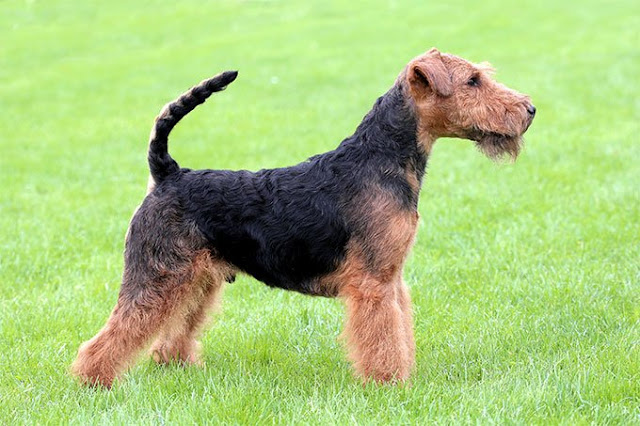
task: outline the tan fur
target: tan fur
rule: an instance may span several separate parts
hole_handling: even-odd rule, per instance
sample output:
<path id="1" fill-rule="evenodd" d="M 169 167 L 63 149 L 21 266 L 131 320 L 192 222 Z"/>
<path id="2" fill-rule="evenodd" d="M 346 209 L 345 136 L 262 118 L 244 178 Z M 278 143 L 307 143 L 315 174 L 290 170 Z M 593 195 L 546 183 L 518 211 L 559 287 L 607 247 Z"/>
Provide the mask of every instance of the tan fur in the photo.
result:
<path id="1" fill-rule="evenodd" d="M 417 177 L 417 171 L 413 165 L 409 164 L 404 172 L 405 178 L 411 189 L 416 198 L 418 197 L 420 190 L 420 186 L 421 184 Z"/>
<path id="2" fill-rule="evenodd" d="M 204 321 L 206 312 L 219 292 L 225 279 L 233 271 L 227 264 L 212 260 L 207 252 L 195 253 L 190 269 L 177 274 L 172 274 L 172 283 L 163 282 L 162 287 L 168 289 L 161 293 L 149 291 L 144 295 L 138 295 L 134 301 L 127 300 L 121 295 L 106 325 L 96 336 L 81 346 L 76 360 L 72 366 L 72 373 L 80 378 L 86 384 L 111 387 L 114 379 L 126 369 L 134 361 L 135 357 L 154 336 L 162 332 L 162 337 L 156 342 L 154 355 L 159 362 L 167 362 L 174 360 L 189 362 L 197 362 L 197 343 L 194 337 Z"/>
<path id="3" fill-rule="evenodd" d="M 406 79 L 409 95 L 414 101 L 418 119 L 418 138 L 427 153 L 431 151 L 433 144 L 438 137 L 454 137 L 476 139 L 471 129 L 487 133 L 493 133 L 511 137 L 504 140 L 504 145 L 497 148 L 494 144 L 478 142 L 478 147 L 492 159 L 505 154 L 515 158 L 519 153 L 522 135 L 531 122 L 532 117 L 527 113 L 527 106 L 531 104 L 529 97 L 492 80 L 493 68 L 487 63 L 475 64 L 453 55 L 440 53 L 435 48 L 411 61 L 401 75 L 400 79 Z M 471 87 L 466 84 L 473 77 L 478 77 L 479 87 Z M 441 87 L 448 83 L 452 89 L 442 92 Z M 425 77 L 429 84 L 424 84 Z"/>
<path id="4" fill-rule="evenodd" d="M 321 281 L 320 287 L 331 293 L 337 293 L 345 302 L 347 313 L 344 335 L 356 372 L 365 380 L 371 379 L 378 382 L 401 381 L 408 378 L 414 363 L 415 349 L 411 309 L 408 289 L 401 279 L 402 267 L 414 239 L 418 218 L 416 213 L 401 209 L 388 198 L 381 196 L 384 192 L 371 190 L 371 199 L 354 203 L 361 210 L 352 214 L 360 216 L 365 227 L 360 238 L 355 238 L 350 244 L 345 261 L 338 270 Z"/>
<path id="5" fill-rule="evenodd" d="M 155 189 L 156 183 L 152 176 L 150 175 L 148 178 L 146 192 L 147 195 L 153 191 Z"/>
<path id="6" fill-rule="evenodd" d="M 408 315 L 404 312 L 398 296 L 399 291 L 397 284 L 382 281 L 374 275 L 369 273 L 352 274 L 351 281 L 343 286 L 340 295 L 345 301 L 347 312 L 347 317 L 344 334 L 347 339 L 350 357 L 353 361 L 356 370 L 365 380 L 370 379 L 380 382 L 386 382 L 396 380 L 404 380 L 408 378 L 413 364 L 412 352 L 413 342 L 409 342 L 410 334 L 406 328 Z"/>
<path id="7" fill-rule="evenodd" d="M 150 351 L 154 360 L 158 363 L 164 364 L 176 361 L 188 364 L 201 364 L 199 342 L 196 340 L 208 318 L 208 314 L 216 307 L 219 302 L 225 280 L 231 273 L 230 267 L 225 263 L 213 261 L 207 253 L 202 253 L 194 263 L 194 274 L 196 278 L 192 284 L 192 290 L 188 298 L 169 320 L 152 346 Z"/>

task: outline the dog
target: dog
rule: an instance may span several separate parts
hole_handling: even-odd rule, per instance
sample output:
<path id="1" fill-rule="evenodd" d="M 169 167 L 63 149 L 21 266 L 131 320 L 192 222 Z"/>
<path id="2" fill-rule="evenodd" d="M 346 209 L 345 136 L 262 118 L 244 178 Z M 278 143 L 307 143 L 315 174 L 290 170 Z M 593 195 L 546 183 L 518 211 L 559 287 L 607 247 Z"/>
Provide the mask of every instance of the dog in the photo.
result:
<path id="1" fill-rule="evenodd" d="M 199 84 L 163 108 L 151 131 L 148 155 L 150 178 L 146 197 L 133 216 L 126 237 L 124 276 L 117 303 L 105 326 L 96 336 L 82 345 L 71 370 L 84 384 L 108 387 L 131 364 L 137 354 L 150 343 L 153 359 L 159 363 L 200 364 L 198 336 L 210 310 L 217 304 L 222 287 L 241 271 L 270 286 L 316 296 L 339 297 L 346 305 L 345 338 L 355 372 L 365 381 L 401 383 L 409 378 L 414 365 L 415 353 L 410 295 L 402 276 L 403 265 L 415 238 L 418 220 L 418 199 L 426 165 L 434 142 L 443 136 L 470 139 L 491 159 L 519 156 L 523 136 L 537 112 L 529 97 L 493 81 L 488 64 L 474 64 L 434 48 L 410 61 L 388 92 L 379 98 L 352 135 L 343 140 L 335 150 L 314 156 L 296 166 L 258 171 L 196 170 L 181 168 L 168 152 L 168 136 L 175 124 L 213 93 L 223 90 L 236 79 L 237 71 L 226 71 Z"/>

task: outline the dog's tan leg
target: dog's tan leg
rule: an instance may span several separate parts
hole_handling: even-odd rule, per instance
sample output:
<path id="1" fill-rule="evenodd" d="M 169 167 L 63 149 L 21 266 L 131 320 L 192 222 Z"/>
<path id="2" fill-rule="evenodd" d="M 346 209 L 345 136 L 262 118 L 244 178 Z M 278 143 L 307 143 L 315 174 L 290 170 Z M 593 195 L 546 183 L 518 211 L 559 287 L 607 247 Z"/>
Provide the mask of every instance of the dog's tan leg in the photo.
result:
<path id="1" fill-rule="evenodd" d="M 347 283 L 340 292 L 346 304 L 347 316 L 345 331 L 350 357 L 358 374 L 366 380 L 372 379 L 378 382 L 403 381 L 408 378 L 413 362 L 407 336 L 406 320 L 398 295 L 397 283 L 391 282 L 382 282 L 371 276 L 364 276 L 357 282 Z"/>
<path id="2" fill-rule="evenodd" d="M 415 361 L 415 354 L 416 348 L 413 327 L 413 315 L 409 290 L 407 286 L 400 277 L 397 287 L 397 296 L 399 305 L 402 313 L 404 330 L 405 343 L 408 353 L 409 369 L 413 368 Z"/>
<path id="3" fill-rule="evenodd" d="M 80 378 L 83 383 L 91 385 L 100 385 L 109 388 L 115 378 L 124 371 L 149 341 L 154 336 L 166 325 L 167 321 L 193 292 L 189 279 L 175 277 L 141 285 L 124 282 L 116 306 L 106 324 L 98 334 L 80 347 L 77 359 L 72 366 L 72 373 Z"/>
<path id="4" fill-rule="evenodd" d="M 207 322 L 208 315 L 218 303 L 225 281 L 221 274 L 216 272 L 205 272 L 197 278 L 195 285 L 198 289 L 183 306 L 172 318 L 163 329 L 160 335 L 151 347 L 151 353 L 153 358 L 157 363 L 164 364 L 176 361 L 187 364 L 200 364 L 200 345 L 197 339 L 201 330 Z"/>

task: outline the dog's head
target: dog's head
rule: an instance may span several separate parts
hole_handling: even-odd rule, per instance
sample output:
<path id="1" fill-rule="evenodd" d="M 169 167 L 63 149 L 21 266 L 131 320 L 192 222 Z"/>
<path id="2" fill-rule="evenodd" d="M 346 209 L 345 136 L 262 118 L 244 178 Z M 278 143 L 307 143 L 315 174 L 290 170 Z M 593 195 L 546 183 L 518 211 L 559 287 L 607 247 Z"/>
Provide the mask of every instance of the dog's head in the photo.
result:
<path id="1" fill-rule="evenodd" d="M 516 159 L 522 144 L 522 136 L 533 120 L 536 110 L 527 96 L 496 82 L 492 77 L 493 69 L 486 63 L 474 64 L 454 55 L 442 54 L 435 48 L 412 60 L 407 66 L 400 77 L 414 103 L 418 120 L 418 138 L 428 151 L 433 143 L 438 137 L 457 137 L 473 140 L 482 152 L 493 159 L 506 155 Z"/>

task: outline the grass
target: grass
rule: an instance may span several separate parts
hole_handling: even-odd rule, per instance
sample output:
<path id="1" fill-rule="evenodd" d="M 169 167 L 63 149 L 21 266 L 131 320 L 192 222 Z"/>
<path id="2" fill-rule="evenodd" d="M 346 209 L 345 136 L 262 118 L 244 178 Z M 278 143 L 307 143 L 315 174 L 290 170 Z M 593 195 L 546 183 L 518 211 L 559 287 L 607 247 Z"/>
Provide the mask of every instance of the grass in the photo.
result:
<path id="1" fill-rule="evenodd" d="M 639 9 L 634 1 L 504 2 L 344 2 L 145 2 L 9 1 L 0 2 L 0 129 L 0 423 L 39 424 L 275 423 L 284 424 L 492 423 L 505 424 L 640 423 L 640 88 Z M 434 149 L 420 203 L 421 220 L 417 241 L 404 273 L 415 304 L 417 364 L 412 387 L 362 386 L 352 377 L 339 340 L 343 310 L 339 302 L 272 290 L 244 276 L 227 288 L 223 312 L 203 339 L 206 368 L 159 368 L 144 359 L 110 392 L 81 389 L 66 372 L 80 343 L 93 335 L 106 320 L 118 293 L 123 238 L 129 217 L 144 194 L 147 175 L 146 140 L 153 118 L 163 104 L 192 84 L 223 69 L 240 69 L 240 77 L 232 87 L 190 115 L 172 135 L 171 151 L 183 166 L 254 169 L 288 165 L 333 148 L 352 131 L 378 95 L 386 91 L 407 60 L 433 46 L 476 61 L 490 60 L 498 70 L 497 79 L 532 96 L 539 113 L 527 136 L 527 147 L 515 165 L 495 165 L 476 152 L 468 141 L 441 140 Z"/>

